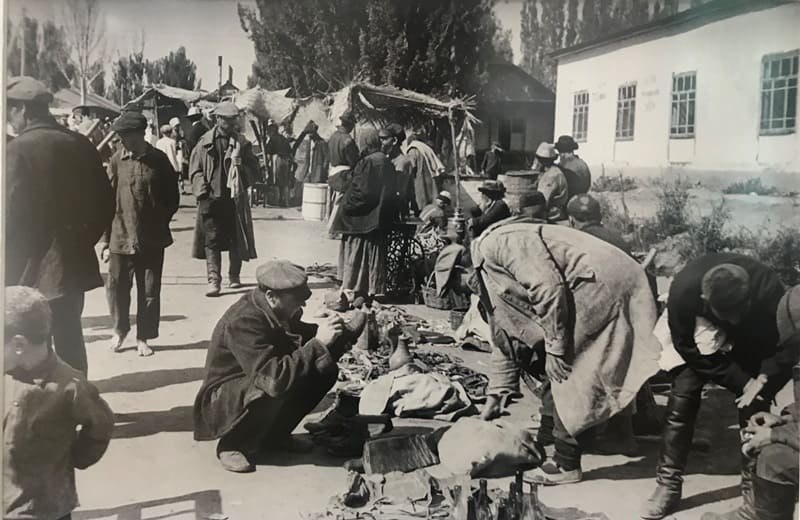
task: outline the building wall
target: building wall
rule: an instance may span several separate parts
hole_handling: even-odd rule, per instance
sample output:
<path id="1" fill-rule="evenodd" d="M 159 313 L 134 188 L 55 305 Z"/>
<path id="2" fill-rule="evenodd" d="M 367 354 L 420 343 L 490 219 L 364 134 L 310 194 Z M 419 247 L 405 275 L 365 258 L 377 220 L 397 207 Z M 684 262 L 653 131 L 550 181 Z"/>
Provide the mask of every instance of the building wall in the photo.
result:
<path id="1" fill-rule="evenodd" d="M 770 136 L 759 136 L 761 68 L 763 55 L 800 49 L 800 4 L 794 3 L 725 19 L 680 33 L 644 36 L 563 58 L 558 65 L 555 135 L 572 134 L 573 93 L 587 89 L 590 95 L 587 140 L 580 144 L 579 154 L 592 166 L 605 172 L 646 175 L 678 171 L 688 175 L 701 172 L 705 175 L 739 178 L 756 175 L 773 176 L 778 183 L 800 185 L 800 133 Z M 696 98 L 695 137 L 688 139 L 670 139 L 672 74 L 696 71 Z M 617 90 L 621 84 L 637 81 L 634 139 L 620 142 L 615 139 Z"/>

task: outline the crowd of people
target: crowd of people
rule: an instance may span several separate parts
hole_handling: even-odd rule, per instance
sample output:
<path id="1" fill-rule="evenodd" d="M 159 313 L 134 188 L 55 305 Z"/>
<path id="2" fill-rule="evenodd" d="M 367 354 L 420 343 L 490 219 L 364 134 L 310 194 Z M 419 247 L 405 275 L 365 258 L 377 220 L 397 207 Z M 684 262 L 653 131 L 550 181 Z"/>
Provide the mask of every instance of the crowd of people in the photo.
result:
<path id="1" fill-rule="evenodd" d="M 4 518 L 66 519 L 77 504 L 74 470 L 97 463 L 110 442 L 114 415 L 87 378 L 88 365 L 81 324 L 85 292 L 104 285 L 97 260 L 109 263 L 105 287 L 113 330 L 112 349 L 120 350 L 130 330 L 129 313 L 133 280 L 137 287 L 137 353 L 152 356 L 149 341 L 158 336 L 164 251 L 173 242 L 168 224 L 178 209 L 180 179 L 188 179 L 198 205 L 192 256 L 205 260 L 210 297 L 221 293 L 223 252 L 228 251 L 228 286 L 240 288 L 242 262 L 257 258 L 248 191 L 264 176 L 252 144 L 242 135 L 239 109 L 231 101 L 217 104 L 210 127 L 198 109 L 189 111 L 190 129 L 184 137 L 173 121 L 161 129 L 162 139 L 148 143 L 148 120 L 138 111 L 125 111 L 111 125 L 120 142 L 106 167 L 92 142 L 59 124 L 49 113 L 50 92 L 33 78 L 17 77 L 7 84 L 8 121 L 16 135 L 7 147 L 6 182 L 5 319 Z M 654 333 L 659 312 L 650 277 L 633 257 L 623 237 L 602 225 L 599 203 L 590 195 L 591 177 L 587 164 L 574 153 L 579 146 L 569 135 L 539 146 L 531 169 L 538 174 L 538 187 L 522 195 L 514 207 L 505 202 L 498 149 L 487 162 L 479 207 L 461 227 L 450 219 L 454 198 L 439 182 L 445 166 L 422 137 L 395 123 L 379 130 L 363 128 L 354 140 L 355 117 L 349 112 L 325 145 L 311 123 L 293 144 L 268 123 L 267 167 L 286 188 L 293 182 L 328 182 L 332 192 L 329 231 L 340 239 L 341 292 L 360 297 L 365 308 L 385 291 L 387 236 L 397 222 L 419 217 L 420 232 L 459 249 L 460 275 L 444 280 L 451 290 L 469 294 L 490 331 L 492 351 L 489 395 L 480 417 L 492 421 L 519 392 L 519 381 L 538 380 L 543 398 L 537 446 L 546 462 L 528 474 L 529 481 L 560 486 L 583 480 L 582 455 L 599 427 L 621 416 L 628 421 L 648 399 L 647 384 L 667 347 Z M 685 470 L 704 385 L 715 382 L 735 394 L 742 435 L 742 505 L 734 512 L 709 519 L 791 519 L 797 494 L 800 288 L 786 288 L 773 270 L 752 257 L 723 252 L 694 259 L 673 280 L 666 304 L 671 343 L 680 360 L 668 373 L 671 385 L 656 472 L 656 489 L 641 516 L 645 519 L 662 519 L 679 507 Z M 302 310 L 311 293 L 305 269 L 285 260 L 272 260 L 256 268 L 256 284 L 222 315 L 210 339 L 204 380 L 194 404 L 194 432 L 196 440 L 216 440 L 219 463 L 229 472 L 253 472 L 255 456 L 266 449 L 308 453 L 314 447 L 291 434 L 338 380 L 337 362 L 361 334 L 368 318 L 358 310 L 348 322 L 335 314 L 316 326 L 302 321 Z M 794 366 L 795 404 L 779 416 L 767 413 L 778 390 L 792 379 Z M 724 339 L 711 349 L 695 334 L 698 320 L 710 323 Z M 305 161 L 300 174 L 293 164 L 299 154 Z"/>

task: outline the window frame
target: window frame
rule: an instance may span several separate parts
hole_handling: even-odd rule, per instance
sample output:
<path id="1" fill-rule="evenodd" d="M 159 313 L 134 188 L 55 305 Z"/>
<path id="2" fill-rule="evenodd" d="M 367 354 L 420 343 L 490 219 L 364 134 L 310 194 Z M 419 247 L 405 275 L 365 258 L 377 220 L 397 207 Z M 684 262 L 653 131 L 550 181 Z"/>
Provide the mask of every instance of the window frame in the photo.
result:
<path id="1" fill-rule="evenodd" d="M 588 90 L 581 90 L 573 93 L 573 108 L 572 131 L 572 136 L 576 142 L 585 143 L 588 138 L 588 125 L 590 98 Z M 583 102 L 585 96 L 585 102 L 579 103 L 579 99 Z"/>
<path id="2" fill-rule="evenodd" d="M 615 141 L 633 141 L 635 138 L 635 123 L 637 90 L 637 82 L 634 81 L 623 84 L 618 87 L 618 91 L 616 116 Z M 630 91 L 632 88 L 632 96 L 623 98 L 623 91 L 627 97 Z"/>
<path id="3" fill-rule="evenodd" d="M 697 99 L 697 70 L 672 74 L 671 102 L 669 134 L 669 139 L 694 139 L 696 134 L 697 121 L 696 117 Z M 686 119 L 684 124 L 680 124 L 680 110 L 681 104 L 685 106 Z M 691 88 L 685 88 L 685 82 L 682 90 L 676 90 L 681 82 L 691 78 Z M 678 108 L 678 122 L 675 121 L 675 113 L 676 105 Z M 691 114 L 691 123 L 688 121 Z"/>
<path id="4" fill-rule="evenodd" d="M 797 132 L 798 98 L 800 91 L 798 84 L 800 78 L 800 49 L 795 49 L 790 51 L 766 54 L 762 56 L 760 72 L 759 95 L 759 115 L 758 124 L 760 136 L 789 135 Z M 774 118 L 774 110 L 775 94 L 779 91 L 783 93 L 783 117 Z M 767 77 L 767 68 L 772 68 L 774 62 L 778 63 L 778 76 L 772 77 Z M 789 58 L 789 69 L 786 75 L 780 70 L 781 62 Z M 765 96 L 769 96 L 769 103 L 767 107 L 768 117 L 764 119 L 765 101 Z M 793 117 L 789 117 L 789 105 L 790 99 L 794 104 L 794 112 Z M 777 128 L 773 127 L 776 121 L 783 121 L 783 126 Z M 793 121 L 791 127 L 786 126 L 789 120 Z M 775 85 L 783 80 L 783 85 L 777 86 Z"/>

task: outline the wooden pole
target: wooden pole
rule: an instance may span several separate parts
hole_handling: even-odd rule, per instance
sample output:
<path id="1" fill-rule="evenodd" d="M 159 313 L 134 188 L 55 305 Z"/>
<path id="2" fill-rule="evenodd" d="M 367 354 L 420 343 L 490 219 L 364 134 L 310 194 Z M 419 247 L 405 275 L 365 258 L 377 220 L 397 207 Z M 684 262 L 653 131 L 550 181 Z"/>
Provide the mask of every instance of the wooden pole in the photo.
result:
<path id="1" fill-rule="evenodd" d="M 153 98 L 153 102 L 154 108 L 153 107 L 154 117 L 154 134 L 156 138 L 160 138 L 160 126 L 158 116 L 158 92 L 156 91 Z"/>
<path id="2" fill-rule="evenodd" d="M 454 167 L 455 167 L 454 177 L 456 190 L 456 210 L 455 208 L 456 217 L 460 217 L 462 212 L 461 210 L 460 191 L 460 177 L 459 170 L 458 147 L 456 141 L 454 113 L 452 107 L 449 110 L 448 117 L 451 133 L 451 139 L 453 150 Z"/>

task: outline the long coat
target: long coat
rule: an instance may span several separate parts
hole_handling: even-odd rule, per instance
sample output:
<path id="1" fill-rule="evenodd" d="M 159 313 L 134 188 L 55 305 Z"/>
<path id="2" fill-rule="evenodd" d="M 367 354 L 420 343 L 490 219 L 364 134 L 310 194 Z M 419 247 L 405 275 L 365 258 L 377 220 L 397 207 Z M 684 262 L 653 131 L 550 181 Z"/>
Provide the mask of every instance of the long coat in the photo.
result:
<path id="1" fill-rule="evenodd" d="M 110 184 L 98 152 L 88 139 L 59 125 L 55 120 L 49 119 L 33 123 L 7 145 L 6 168 L 6 234 L 5 285 L 23 285 L 35 287 L 49 299 L 55 299 L 71 292 L 83 292 L 103 285 L 94 246 L 113 219 L 114 199 Z"/>
<path id="2" fill-rule="evenodd" d="M 231 176 L 232 154 L 232 147 L 228 148 L 223 158 L 219 157 L 215 144 L 217 130 L 216 126 L 201 137 L 191 154 L 189 169 L 193 192 L 198 201 L 198 212 L 196 221 L 192 254 L 194 258 L 205 259 L 205 247 L 222 250 L 237 247 L 241 259 L 246 261 L 256 257 L 252 219 L 246 193 L 247 188 L 260 178 L 258 160 L 253 153 L 251 143 L 240 134 L 235 139 L 238 144 L 241 163 L 238 167 L 240 191 L 239 197 L 232 193 L 230 199 L 225 197 L 225 184 L 216 177 L 219 171 L 217 165 L 221 160 L 227 177 Z"/>
<path id="3" fill-rule="evenodd" d="M 524 344 L 533 345 L 543 337 L 546 353 L 565 357 L 573 368 L 567 381 L 552 384 L 552 391 L 558 412 L 568 432 L 573 436 L 621 411 L 633 400 L 643 383 L 657 372 L 661 347 L 653 334 L 656 310 L 644 270 L 633 259 L 617 248 L 575 229 L 554 225 L 521 223 L 504 225 L 488 231 L 472 245 L 473 263 L 484 281 L 493 310 L 493 325 Z"/>
<path id="4" fill-rule="evenodd" d="M 262 291 L 255 289 L 243 296 L 226 311 L 214 329 L 207 354 L 205 379 L 197 395 L 194 406 L 194 436 L 196 440 L 210 440 L 225 435 L 243 418 L 247 405 L 257 399 L 281 399 L 303 379 L 312 378 L 336 379 L 338 368 L 336 361 L 327 348 L 314 338 L 318 326 L 297 321 L 288 329 L 284 327 L 269 306 Z"/>
<path id="5" fill-rule="evenodd" d="M 335 232 L 346 234 L 362 235 L 381 229 L 386 231 L 392 223 L 397 210 L 396 197 L 396 183 L 395 167 L 385 154 L 378 151 L 363 157 L 355 166 L 352 179 L 345 193 L 341 203 L 341 211 L 337 213 L 332 229 Z"/>

